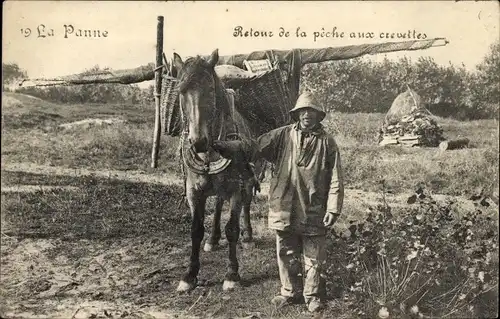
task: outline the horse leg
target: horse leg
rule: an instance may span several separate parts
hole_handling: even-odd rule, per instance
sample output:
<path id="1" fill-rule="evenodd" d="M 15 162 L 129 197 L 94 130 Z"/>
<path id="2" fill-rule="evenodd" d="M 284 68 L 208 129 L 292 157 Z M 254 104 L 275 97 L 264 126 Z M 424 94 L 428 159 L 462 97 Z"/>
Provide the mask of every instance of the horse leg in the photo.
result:
<path id="1" fill-rule="evenodd" d="M 249 186 L 251 187 L 246 187 L 245 192 L 243 199 L 242 212 L 243 210 L 243 228 L 241 232 L 242 240 L 242 242 L 250 242 L 253 240 L 252 233 L 252 229 L 250 219 L 250 208 L 253 197 L 253 186 Z"/>
<path id="2" fill-rule="evenodd" d="M 224 202 L 224 198 L 221 196 L 217 196 L 216 199 L 215 211 L 212 225 L 212 229 L 210 237 L 204 246 L 204 251 L 209 252 L 214 250 L 218 247 L 221 236 L 220 222 L 221 220 L 221 214 Z"/>
<path id="3" fill-rule="evenodd" d="M 200 268 L 199 254 L 201 245 L 204 235 L 204 216 L 206 200 L 206 196 L 202 195 L 195 195 L 191 190 L 187 195 L 190 208 L 191 208 L 192 219 L 191 228 L 191 236 L 192 246 L 189 266 L 187 271 L 180 282 L 177 289 L 178 292 L 184 292 L 189 291 L 195 288 L 197 284 L 197 278 Z"/>
<path id="4" fill-rule="evenodd" d="M 230 218 L 225 227 L 225 231 L 226 237 L 229 243 L 229 264 L 228 268 L 223 285 L 223 291 L 231 290 L 235 289 L 240 280 L 239 272 L 239 266 L 237 256 L 237 243 L 239 238 L 240 232 L 240 215 L 242 208 L 242 197 L 240 192 L 236 192 L 231 198 L 230 203 Z"/>

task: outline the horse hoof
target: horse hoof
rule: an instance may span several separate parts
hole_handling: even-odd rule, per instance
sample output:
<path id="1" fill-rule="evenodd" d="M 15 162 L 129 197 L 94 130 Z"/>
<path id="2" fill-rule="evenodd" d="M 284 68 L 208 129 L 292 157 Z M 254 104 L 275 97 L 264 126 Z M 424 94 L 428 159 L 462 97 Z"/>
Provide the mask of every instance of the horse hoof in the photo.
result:
<path id="1" fill-rule="evenodd" d="M 223 284 L 223 291 L 230 291 L 234 290 L 239 286 L 239 282 L 227 280 L 225 280 Z"/>
<path id="2" fill-rule="evenodd" d="M 183 280 L 181 280 L 177 288 L 177 292 L 187 292 L 195 288 L 195 285 L 188 283 Z"/>
<path id="3" fill-rule="evenodd" d="M 205 243 L 204 247 L 204 251 L 207 252 L 215 251 L 217 249 L 218 245 L 216 244 L 213 245 L 207 242 L 208 243 Z"/>
<path id="4" fill-rule="evenodd" d="M 243 230 L 241 234 L 241 238 L 242 242 L 247 243 L 253 241 L 252 231 L 248 230 Z"/>

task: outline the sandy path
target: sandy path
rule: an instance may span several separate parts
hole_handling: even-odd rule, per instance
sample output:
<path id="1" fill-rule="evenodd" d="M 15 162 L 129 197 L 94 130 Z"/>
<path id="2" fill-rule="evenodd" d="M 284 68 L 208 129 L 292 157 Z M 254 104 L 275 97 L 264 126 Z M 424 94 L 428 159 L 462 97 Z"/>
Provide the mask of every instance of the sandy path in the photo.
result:
<path id="1" fill-rule="evenodd" d="M 2 184 L 1 191 L 1 193 L 33 193 L 41 191 L 64 190 L 72 191 L 76 191 L 80 189 L 78 187 L 68 186 L 62 186 L 40 185 L 18 185 L 6 186 Z"/>
<path id="2" fill-rule="evenodd" d="M 2 163 L 2 171 L 19 172 L 57 176 L 68 176 L 72 177 L 85 176 L 90 176 L 120 180 L 165 185 L 177 185 L 182 186 L 182 180 L 171 174 L 160 172 L 151 173 L 139 170 L 93 170 L 85 168 L 69 168 L 54 166 L 42 165 L 24 162 L 25 163 Z M 345 202 L 350 202 L 357 206 L 375 205 L 381 203 L 381 193 L 349 188 L 345 190 Z M 11 192 L 33 192 L 43 190 L 49 191 L 58 188 L 62 188 L 70 190 L 77 190 L 77 188 L 71 186 L 27 185 L 2 185 L 2 193 Z M 394 206 L 401 206 L 406 205 L 406 199 L 413 194 L 409 192 L 405 193 L 391 194 L 386 194 L 386 198 L 387 202 Z M 454 199 L 461 202 L 461 206 L 465 209 L 474 209 L 473 203 L 460 196 L 453 196 L 438 194 L 433 194 L 434 198 L 440 200 Z M 268 195 L 269 183 L 264 183 L 260 186 L 262 190 L 261 195 Z"/>
<path id="3" fill-rule="evenodd" d="M 94 170 L 83 168 L 74 168 L 76 169 L 54 166 L 42 165 L 24 162 L 26 163 L 6 163 L 2 164 L 2 171 L 17 172 L 21 172 L 57 176 L 67 176 L 71 177 L 88 176 L 121 180 L 127 181 L 148 183 L 166 185 L 171 185 L 173 184 L 182 185 L 181 180 L 172 175 L 159 172 L 153 175 L 144 171 L 134 170 L 127 171 L 113 170 Z M 4 188 L 2 185 L 2 192 L 4 192 Z"/>
<path id="4" fill-rule="evenodd" d="M 57 176 L 67 176 L 71 177 L 90 176 L 120 180 L 127 181 L 148 183 L 164 185 L 182 185 L 181 179 L 170 174 L 159 172 L 153 174 L 144 171 L 136 170 L 121 171 L 119 170 L 94 170 L 83 168 L 74 168 L 76 169 L 54 166 L 50 166 L 24 162 L 25 163 L 7 163 L 2 165 L 2 170 L 10 172 L 21 172 Z M 16 192 L 14 191 L 24 192 L 44 190 L 50 190 L 58 188 L 78 189 L 75 187 L 68 186 L 30 185 L 14 185 L 2 186 L 2 192 Z M 373 192 L 369 192 L 356 189 L 346 189 L 347 196 L 359 199 L 371 199 L 380 198 L 380 194 Z M 269 190 L 269 184 L 264 182 L 261 186 L 261 195 L 267 195 Z M 392 201 L 397 197 L 403 197 L 410 194 L 399 194 L 396 196 L 388 193 L 387 199 Z"/>

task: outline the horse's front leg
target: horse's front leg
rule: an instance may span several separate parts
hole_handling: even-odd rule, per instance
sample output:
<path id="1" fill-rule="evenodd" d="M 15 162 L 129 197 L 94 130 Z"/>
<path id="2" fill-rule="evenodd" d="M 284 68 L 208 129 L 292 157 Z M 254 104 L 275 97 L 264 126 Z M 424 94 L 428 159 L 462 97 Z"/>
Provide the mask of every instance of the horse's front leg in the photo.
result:
<path id="1" fill-rule="evenodd" d="M 217 196 L 216 199 L 215 211 L 212 224 L 212 228 L 211 232 L 210 237 L 207 241 L 204 246 L 204 251 L 208 252 L 214 250 L 218 247 L 221 236 L 221 228 L 220 224 L 221 218 L 221 214 L 224 202 L 224 198 L 221 196 Z"/>
<path id="2" fill-rule="evenodd" d="M 191 230 L 191 236 L 192 246 L 191 250 L 190 263 L 187 271 L 178 285 L 177 291 L 182 292 L 189 291 L 195 288 L 197 284 L 197 278 L 200 268 L 200 263 L 199 256 L 201 243 L 203 239 L 205 230 L 204 227 L 204 217 L 206 200 L 206 196 L 202 194 L 196 194 L 192 191 L 188 191 L 187 194 L 188 201 L 190 208 L 192 217 Z"/>
<path id="3" fill-rule="evenodd" d="M 242 242 L 251 242 L 253 239 L 251 223 L 250 218 L 250 210 L 251 204 L 253 197 L 253 188 L 254 190 L 253 184 L 249 184 L 251 185 L 246 185 L 244 194 L 243 199 L 242 209 L 243 213 L 243 229 L 241 230 Z"/>
<path id="4" fill-rule="evenodd" d="M 229 243 L 229 264 L 228 268 L 223 285 L 223 290 L 231 290 L 235 289 L 240 280 L 239 271 L 239 266 L 237 256 L 237 243 L 239 239 L 240 231 L 240 215 L 242 207 L 242 196 L 241 192 L 235 192 L 231 198 L 230 203 L 230 218 L 225 227 L 225 231 L 226 237 Z"/>

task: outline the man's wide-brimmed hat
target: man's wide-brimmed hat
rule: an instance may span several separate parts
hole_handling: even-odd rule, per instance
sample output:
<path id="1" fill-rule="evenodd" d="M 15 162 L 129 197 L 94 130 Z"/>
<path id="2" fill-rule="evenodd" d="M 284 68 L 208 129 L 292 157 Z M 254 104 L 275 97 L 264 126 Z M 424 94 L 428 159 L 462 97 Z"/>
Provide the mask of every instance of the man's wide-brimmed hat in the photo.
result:
<path id="1" fill-rule="evenodd" d="M 319 113 L 319 117 L 318 120 L 321 121 L 325 118 L 326 114 L 324 110 L 321 108 L 312 94 L 308 92 L 305 92 L 298 97 L 295 107 L 293 109 L 289 111 L 291 117 L 294 121 L 298 121 L 299 119 L 299 111 L 306 108 L 310 108 L 315 110 Z"/>

